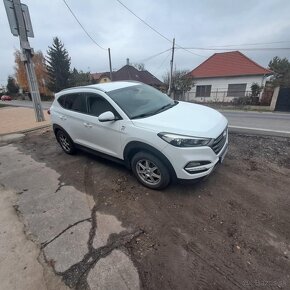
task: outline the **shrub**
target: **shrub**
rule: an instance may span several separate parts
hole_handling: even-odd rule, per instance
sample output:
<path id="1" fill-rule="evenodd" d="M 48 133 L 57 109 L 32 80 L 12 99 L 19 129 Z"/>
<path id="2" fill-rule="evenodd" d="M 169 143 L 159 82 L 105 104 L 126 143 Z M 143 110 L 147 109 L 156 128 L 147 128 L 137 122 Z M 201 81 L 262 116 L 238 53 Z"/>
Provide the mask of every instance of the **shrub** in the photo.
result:
<path id="1" fill-rule="evenodd" d="M 234 105 L 238 106 L 253 105 L 259 105 L 259 97 L 255 96 L 248 96 L 246 97 L 239 97 L 232 100 L 234 101 L 232 101 Z"/>

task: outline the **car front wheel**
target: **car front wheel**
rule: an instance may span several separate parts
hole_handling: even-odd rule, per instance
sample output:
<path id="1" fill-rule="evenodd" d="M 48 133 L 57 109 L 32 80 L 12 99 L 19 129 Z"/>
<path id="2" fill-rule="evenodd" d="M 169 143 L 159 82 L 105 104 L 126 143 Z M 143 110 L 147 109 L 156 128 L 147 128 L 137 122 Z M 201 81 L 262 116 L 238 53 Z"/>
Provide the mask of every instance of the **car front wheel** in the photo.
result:
<path id="1" fill-rule="evenodd" d="M 131 166 L 134 174 L 138 180 L 140 182 L 147 187 L 153 189 L 161 189 L 166 187 L 170 182 L 170 175 L 168 170 L 161 160 L 153 155 L 149 153 L 145 152 L 137 152 L 133 157 L 131 161 Z"/>
<path id="2" fill-rule="evenodd" d="M 61 130 L 58 130 L 56 134 L 56 137 L 58 141 L 65 153 L 70 154 L 74 154 L 76 150 L 73 142 L 69 136 L 68 134 Z"/>

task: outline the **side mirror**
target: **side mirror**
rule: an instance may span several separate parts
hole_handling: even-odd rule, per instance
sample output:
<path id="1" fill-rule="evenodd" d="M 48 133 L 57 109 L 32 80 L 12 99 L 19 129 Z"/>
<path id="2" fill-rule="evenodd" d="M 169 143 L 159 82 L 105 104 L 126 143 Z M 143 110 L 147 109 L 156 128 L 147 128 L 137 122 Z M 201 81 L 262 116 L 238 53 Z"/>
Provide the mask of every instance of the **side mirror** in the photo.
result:
<path id="1" fill-rule="evenodd" d="M 116 119 L 115 115 L 110 111 L 107 111 L 99 115 L 98 119 L 100 122 L 115 121 Z"/>

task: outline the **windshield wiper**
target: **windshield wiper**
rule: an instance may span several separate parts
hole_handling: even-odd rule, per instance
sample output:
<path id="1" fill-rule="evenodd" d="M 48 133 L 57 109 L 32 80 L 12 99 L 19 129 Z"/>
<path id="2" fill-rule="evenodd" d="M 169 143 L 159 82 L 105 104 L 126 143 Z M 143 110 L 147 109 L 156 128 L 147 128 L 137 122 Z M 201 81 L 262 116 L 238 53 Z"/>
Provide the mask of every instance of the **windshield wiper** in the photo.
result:
<path id="1" fill-rule="evenodd" d="M 172 103 L 168 104 L 165 105 L 160 108 L 159 109 L 155 111 L 155 114 L 163 111 L 173 107 L 174 106 L 178 104 L 178 101 L 174 101 L 173 105 Z"/>
<path id="2" fill-rule="evenodd" d="M 174 101 L 174 103 L 172 104 L 167 104 L 156 110 L 151 112 L 144 113 L 131 117 L 131 119 L 135 119 L 140 118 L 151 116 L 163 111 L 172 107 L 178 104 L 178 101 Z"/>
<path id="3" fill-rule="evenodd" d="M 150 112 L 148 113 L 144 113 L 131 117 L 131 119 L 134 119 L 146 117 L 153 115 L 155 113 Z"/>

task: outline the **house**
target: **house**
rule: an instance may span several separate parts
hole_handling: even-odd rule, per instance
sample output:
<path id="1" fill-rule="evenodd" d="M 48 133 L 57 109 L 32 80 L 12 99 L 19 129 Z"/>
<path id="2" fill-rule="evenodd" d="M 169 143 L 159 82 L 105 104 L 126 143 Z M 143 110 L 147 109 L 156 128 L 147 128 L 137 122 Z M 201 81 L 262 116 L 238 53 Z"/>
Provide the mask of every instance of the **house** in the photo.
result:
<path id="1" fill-rule="evenodd" d="M 217 101 L 224 102 L 231 101 L 235 98 L 250 95 L 251 91 L 251 86 L 254 82 L 263 87 L 267 77 L 272 74 L 272 72 L 258 64 L 240 52 L 238 51 L 230 51 L 232 52 L 215 53 L 205 61 L 195 68 L 189 74 L 194 80 L 194 86 L 187 94 L 187 101 Z"/>
<path id="2" fill-rule="evenodd" d="M 108 72 L 102 72 L 100 73 L 95 73 L 91 74 L 91 78 L 94 83 L 102 83 L 109 82 L 111 81 L 110 77 L 110 73 Z"/>
<path id="3" fill-rule="evenodd" d="M 127 64 L 118 70 L 113 72 L 112 72 L 113 81 L 117 81 L 130 80 L 138 81 L 149 85 L 161 90 L 165 89 L 165 84 L 149 72 L 146 70 L 139 70 L 129 64 L 129 59 L 127 59 Z M 105 82 L 109 82 L 112 81 L 110 78 L 110 74 L 109 72 L 105 72 L 103 73 L 97 73 L 91 74 L 92 79 L 97 83 Z"/>

